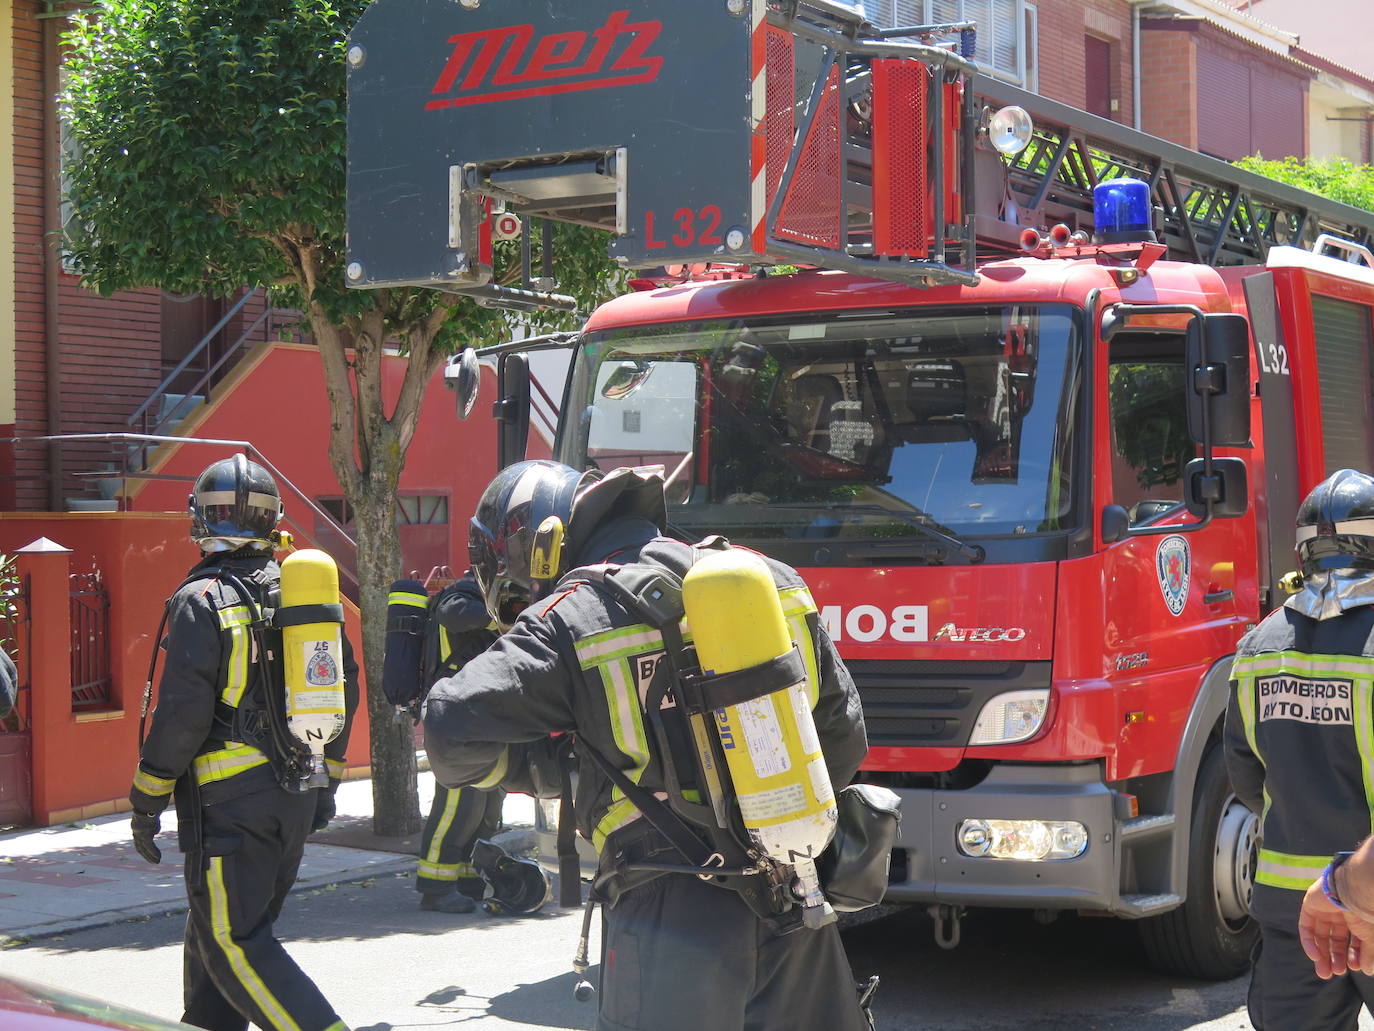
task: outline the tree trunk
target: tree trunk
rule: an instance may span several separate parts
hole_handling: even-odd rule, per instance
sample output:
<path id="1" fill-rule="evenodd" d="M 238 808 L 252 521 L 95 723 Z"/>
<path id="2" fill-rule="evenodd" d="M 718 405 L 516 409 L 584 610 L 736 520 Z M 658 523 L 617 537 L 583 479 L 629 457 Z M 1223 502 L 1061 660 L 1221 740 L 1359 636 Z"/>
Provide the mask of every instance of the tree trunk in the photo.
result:
<path id="1" fill-rule="evenodd" d="M 414 727 L 408 716 L 397 717 L 394 707 L 386 699 L 381 688 L 385 647 L 386 609 L 390 585 L 400 570 L 401 560 L 396 525 L 396 484 L 400 470 L 398 461 L 395 470 L 376 470 L 358 484 L 364 496 L 352 499 L 355 514 L 363 637 L 363 653 L 368 685 L 367 704 L 371 725 L 370 746 L 373 799 L 373 831 L 381 836 L 404 836 L 417 832 L 421 826 L 416 779 Z"/>

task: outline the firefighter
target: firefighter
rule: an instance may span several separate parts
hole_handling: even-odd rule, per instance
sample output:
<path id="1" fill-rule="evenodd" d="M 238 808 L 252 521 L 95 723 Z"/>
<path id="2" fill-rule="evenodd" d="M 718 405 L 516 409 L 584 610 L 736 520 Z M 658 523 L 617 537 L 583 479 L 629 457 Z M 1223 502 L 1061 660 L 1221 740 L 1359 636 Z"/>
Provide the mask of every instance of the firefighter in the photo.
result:
<path id="1" fill-rule="evenodd" d="M 667 674 L 662 636 L 602 587 L 586 581 L 556 587 L 560 573 L 597 563 L 642 563 L 683 576 L 692 564 L 693 548 L 661 535 L 666 519 L 662 477 L 642 470 L 619 469 L 604 478 L 546 461 L 519 462 L 498 474 L 483 494 L 469 532 L 473 573 L 503 637 L 454 676 L 438 681 L 429 695 L 424 716 L 431 765 L 441 783 L 460 786 L 504 776 L 509 787 L 536 793 L 549 779 L 550 734 L 575 735 L 577 826 L 602 856 L 593 892 L 604 903 L 599 1030 L 695 1031 L 699 1028 L 777 1030 L 807 1027 L 860 1031 L 869 1028 L 835 924 L 803 928 L 795 910 L 772 914 L 756 908 L 767 894 L 756 875 L 706 881 L 690 873 L 637 869 L 641 863 L 683 864 L 682 848 L 676 847 L 626 797 L 600 763 L 606 761 L 647 792 L 666 793 L 665 760 L 657 728 L 680 741 L 686 732 L 679 709 L 643 704 L 658 693 Z M 825 755 L 820 771 L 838 791 L 855 773 L 867 747 L 858 693 L 824 632 L 803 581 L 786 565 L 768 564 L 803 646 L 817 733 Z"/>
<path id="2" fill-rule="evenodd" d="M 1262 931 L 1248 999 L 1251 1022 L 1261 1031 L 1354 1031 L 1361 1007 L 1374 998 L 1374 980 L 1357 971 L 1323 981 L 1299 941 L 1298 920 L 1305 892 L 1322 874 L 1332 854 L 1354 848 L 1370 831 L 1370 813 L 1374 811 L 1374 721 L 1370 685 L 1374 667 L 1374 478 L 1346 468 L 1328 477 L 1304 499 L 1297 516 L 1297 553 L 1303 587 L 1240 641 L 1232 673 L 1232 690 L 1225 725 L 1226 760 L 1236 795 L 1261 817 L 1262 847 L 1259 854 L 1251 909 Z"/>
<path id="3" fill-rule="evenodd" d="M 281 573 L 271 554 L 282 509 L 276 484 L 261 466 L 240 455 L 210 464 L 198 478 L 190 497 L 191 535 L 203 557 L 168 603 L 165 661 L 158 699 L 130 792 L 134 847 L 151 864 L 162 860 L 155 839 L 163 810 L 174 796 L 189 908 L 184 949 L 184 1023 L 214 1031 L 242 1031 L 250 1024 L 273 1031 L 347 1031 L 316 985 L 294 962 L 273 934 L 273 924 L 296 877 L 307 836 L 330 821 L 357 695 L 356 666 L 345 638 L 343 645 L 343 731 L 324 747 L 328 786 L 304 789 L 304 780 L 287 780 L 293 768 L 284 736 L 284 702 L 272 679 L 280 650 L 262 630 L 263 610 L 275 604 Z"/>
<path id="4" fill-rule="evenodd" d="M 473 786 L 449 789 L 436 782 L 434 796 L 424 828 L 417 869 L 416 889 L 421 895 L 420 909 L 455 914 L 471 913 L 485 895 L 486 883 L 471 863 L 474 842 L 492 837 L 499 831 L 506 792 L 498 786 Z M 426 688 L 441 677 L 451 675 L 497 639 L 479 589 L 469 573 L 443 589 L 429 601 L 426 632 L 424 681 Z"/>

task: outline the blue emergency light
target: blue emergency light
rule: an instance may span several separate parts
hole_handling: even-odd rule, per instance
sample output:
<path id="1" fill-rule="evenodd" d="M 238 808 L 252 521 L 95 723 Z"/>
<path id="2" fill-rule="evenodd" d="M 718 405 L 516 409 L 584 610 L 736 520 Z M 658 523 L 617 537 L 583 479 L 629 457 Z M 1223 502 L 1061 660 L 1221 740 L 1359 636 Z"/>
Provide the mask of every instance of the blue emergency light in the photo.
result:
<path id="1" fill-rule="evenodd" d="M 1156 242 L 1156 237 L 1152 229 L 1152 210 L 1149 187 L 1146 182 L 1132 178 L 1118 178 L 1101 182 L 1093 189 L 1094 221 L 1093 243 Z"/>

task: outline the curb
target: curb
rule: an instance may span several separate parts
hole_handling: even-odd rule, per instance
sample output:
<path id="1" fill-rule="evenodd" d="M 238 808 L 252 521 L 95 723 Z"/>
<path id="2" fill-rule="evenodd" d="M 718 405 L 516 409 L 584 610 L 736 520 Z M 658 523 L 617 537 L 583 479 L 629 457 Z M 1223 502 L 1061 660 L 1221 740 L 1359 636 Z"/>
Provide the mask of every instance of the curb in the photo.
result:
<path id="1" fill-rule="evenodd" d="M 0 949 L 20 946 L 62 934 L 95 929 L 120 923 L 185 913 L 189 907 L 183 897 L 180 902 L 160 901 L 101 911 L 83 916 L 67 918 L 0 933 Z M 299 878 L 291 889 L 291 894 L 333 886 L 353 884 L 379 876 L 413 871 L 417 861 L 414 856 L 399 856 L 365 868 L 354 868 L 333 873 Z M 509 852 L 516 853 L 526 851 L 535 846 L 537 838 L 533 827 L 513 827 L 493 837 L 493 842 Z"/>

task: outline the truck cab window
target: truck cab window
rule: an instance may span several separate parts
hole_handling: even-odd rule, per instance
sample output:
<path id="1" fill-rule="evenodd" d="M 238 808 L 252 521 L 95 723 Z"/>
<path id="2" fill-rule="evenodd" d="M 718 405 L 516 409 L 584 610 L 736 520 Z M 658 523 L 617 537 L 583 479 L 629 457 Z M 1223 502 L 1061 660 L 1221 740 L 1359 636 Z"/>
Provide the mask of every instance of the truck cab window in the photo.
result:
<path id="1" fill-rule="evenodd" d="M 1184 347 L 1182 335 L 1120 334 L 1113 340 L 1109 360 L 1108 383 L 1112 455 L 1112 502 L 1127 508 L 1133 526 L 1149 522 L 1182 503 L 1182 470 L 1199 452 L 1188 431 L 1184 384 Z"/>

